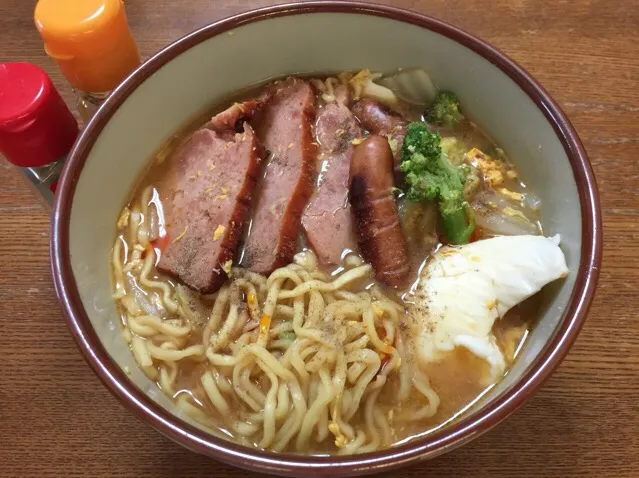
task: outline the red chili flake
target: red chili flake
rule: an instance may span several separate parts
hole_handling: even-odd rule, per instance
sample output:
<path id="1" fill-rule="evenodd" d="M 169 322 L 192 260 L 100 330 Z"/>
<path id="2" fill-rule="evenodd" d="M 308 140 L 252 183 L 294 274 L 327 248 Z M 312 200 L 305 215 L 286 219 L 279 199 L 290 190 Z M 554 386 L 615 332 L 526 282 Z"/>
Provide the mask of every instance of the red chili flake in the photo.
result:
<path id="1" fill-rule="evenodd" d="M 151 242 L 152 247 L 157 250 L 162 251 L 166 248 L 169 242 L 168 234 L 165 234 L 160 236 L 156 239 L 152 241 Z"/>

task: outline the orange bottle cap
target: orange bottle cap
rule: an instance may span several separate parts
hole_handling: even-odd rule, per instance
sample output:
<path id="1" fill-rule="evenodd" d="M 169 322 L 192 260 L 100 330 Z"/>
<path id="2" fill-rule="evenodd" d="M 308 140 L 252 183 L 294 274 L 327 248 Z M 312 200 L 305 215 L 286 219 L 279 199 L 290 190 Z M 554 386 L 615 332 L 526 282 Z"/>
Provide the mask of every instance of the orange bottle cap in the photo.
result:
<path id="1" fill-rule="evenodd" d="M 35 23 L 45 44 L 45 50 L 56 62 L 64 75 L 74 88 L 88 92 L 107 92 L 115 88 L 140 62 L 140 55 L 127 23 L 124 6 L 122 0 L 39 0 L 36 6 L 34 16 Z"/>

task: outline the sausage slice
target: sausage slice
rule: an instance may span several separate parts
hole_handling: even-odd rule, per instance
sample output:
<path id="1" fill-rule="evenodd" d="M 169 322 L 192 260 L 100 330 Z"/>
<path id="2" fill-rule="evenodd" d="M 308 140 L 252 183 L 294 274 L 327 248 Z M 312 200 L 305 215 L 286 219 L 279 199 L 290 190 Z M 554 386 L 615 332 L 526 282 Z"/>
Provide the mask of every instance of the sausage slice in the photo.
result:
<path id="1" fill-rule="evenodd" d="M 391 286 L 398 286 L 402 284 L 410 269 L 406 245 L 400 226 L 398 213 L 392 191 L 394 185 L 393 172 L 393 156 L 387 138 L 373 134 L 355 148 L 350 169 L 350 201 L 360 251 L 366 261 L 370 262 L 375 270 L 377 279 Z"/>

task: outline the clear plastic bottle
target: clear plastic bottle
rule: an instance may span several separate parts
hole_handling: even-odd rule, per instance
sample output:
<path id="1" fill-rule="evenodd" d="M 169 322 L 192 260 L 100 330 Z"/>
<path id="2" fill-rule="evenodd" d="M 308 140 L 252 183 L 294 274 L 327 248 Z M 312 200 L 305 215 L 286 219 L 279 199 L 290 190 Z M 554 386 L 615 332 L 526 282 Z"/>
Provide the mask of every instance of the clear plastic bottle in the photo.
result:
<path id="1" fill-rule="evenodd" d="M 106 99 L 112 90 L 140 64 L 140 55 L 128 25 L 122 0 L 39 0 L 34 11 L 34 21 L 44 42 L 46 53 L 55 60 L 64 76 L 73 88 L 76 95 L 79 114 L 84 121 L 88 121 Z"/>
<path id="2" fill-rule="evenodd" d="M 65 158 L 71 149 L 78 134 L 77 122 L 56 90 L 47 74 L 37 66 L 27 63 L 2 63 L 0 67 L 0 153 L 21 171 L 32 187 L 37 192 L 37 196 L 48 209 L 52 207 L 57 182 L 63 167 Z"/>

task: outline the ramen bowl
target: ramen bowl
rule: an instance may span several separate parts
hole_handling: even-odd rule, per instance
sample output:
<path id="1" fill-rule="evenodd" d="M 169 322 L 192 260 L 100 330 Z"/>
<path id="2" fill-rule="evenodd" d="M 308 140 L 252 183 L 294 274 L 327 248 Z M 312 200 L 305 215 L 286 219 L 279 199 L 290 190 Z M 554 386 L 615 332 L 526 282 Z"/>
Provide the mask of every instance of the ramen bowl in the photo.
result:
<path id="1" fill-rule="evenodd" d="M 601 224 L 598 194 L 591 166 L 574 129 L 553 99 L 526 71 L 490 45 L 457 28 L 430 17 L 390 7 L 359 3 L 330 1 L 289 4 L 244 13 L 216 22 L 181 38 L 150 58 L 117 88 L 82 133 L 68 159 L 59 187 L 53 222 L 51 257 L 56 290 L 72 334 L 85 358 L 109 390 L 138 417 L 169 438 L 191 450 L 241 468 L 289 476 L 349 476 L 385 471 L 441 455 L 483 434 L 510 415 L 535 393 L 567 354 L 584 321 L 594 293 L 601 257 Z M 542 223 L 547 235 L 560 234 L 569 271 L 568 278 L 544 290 L 539 318 L 508 374 L 459 417 L 428 434 L 386 449 L 347 457 L 276 453 L 241 446 L 211 432 L 182 413 L 137 367 L 121 332 L 121 325 L 113 303 L 109 261 L 118 216 L 154 152 L 190 119 L 232 93 L 269 79 L 294 74 L 356 70 L 392 71 L 400 67 L 425 67 L 437 85 L 457 92 L 466 113 L 514 158 L 520 173 L 543 201 Z"/>

